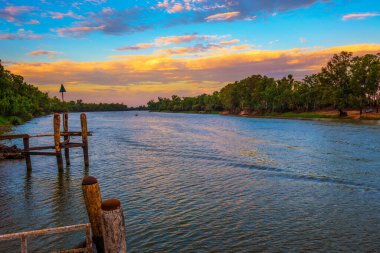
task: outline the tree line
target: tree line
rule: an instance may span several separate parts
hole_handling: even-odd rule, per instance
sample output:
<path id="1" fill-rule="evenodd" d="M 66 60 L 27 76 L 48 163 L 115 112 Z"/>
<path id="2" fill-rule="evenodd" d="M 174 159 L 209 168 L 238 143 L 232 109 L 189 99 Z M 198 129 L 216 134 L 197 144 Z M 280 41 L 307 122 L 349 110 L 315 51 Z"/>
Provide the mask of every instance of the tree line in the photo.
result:
<path id="1" fill-rule="evenodd" d="M 98 104 L 92 103 L 84 103 L 80 100 L 67 102 L 61 102 L 57 97 L 50 98 L 47 93 L 42 92 L 36 87 L 25 82 L 22 76 L 13 74 L 10 71 L 6 70 L 0 62 L 0 116 L 11 117 L 15 117 L 16 122 L 22 120 L 28 120 L 34 117 L 48 114 L 52 112 L 58 112 L 67 111 L 71 112 L 90 111 L 119 111 L 128 109 L 127 105 L 116 103 L 102 103 Z"/>
<path id="2" fill-rule="evenodd" d="M 211 95 L 204 94 L 196 97 L 180 97 L 173 95 L 171 99 L 159 97 L 157 101 L 152 100 L 148 102 L 148 109 L 155 111 L 203 111 L 207 112 L 214 111 L 228 111 L 232 113 L 247 112 L 255 112 L 259 114 L 293 112 L 307 112 L 333 108 L 338 110 L 341 116 L 346 116 L 345 109 L 350 108 L 360 110 L 360 115 L 365 107 L 372 107 L 378 109 L 378 101 L 380 93 L 380 54 L 367 54 L 363 56 L 354 56 L 349 52 L 343 52 L 335 54 L 319 73 L 306 76 L 302 81 L 294 80 L 292 74 L 277 80 L 266 76 L 254 75 L 245 79 L 227 85 L 219 91 L 215 92 Z"/>

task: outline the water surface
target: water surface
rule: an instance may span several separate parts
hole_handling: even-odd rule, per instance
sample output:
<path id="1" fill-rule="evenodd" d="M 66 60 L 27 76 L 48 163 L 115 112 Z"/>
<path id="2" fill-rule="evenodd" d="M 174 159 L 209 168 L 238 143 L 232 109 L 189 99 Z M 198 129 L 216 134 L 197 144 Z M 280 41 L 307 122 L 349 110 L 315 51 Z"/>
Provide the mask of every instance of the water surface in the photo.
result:
<path id="1" fill-rule="evenodd" d="M 69 225 L 88 222 L 81 192 L 81 181 L 84 175 L 92 175 L 98 178 L 104 199 L 109 198 L 120 198 L 125 214 L 128 252 L 185 252 L 320 251 L 375 251 L 380 249 L 380 127 L 373 125 L 360 125 L 329 122 L 228 117 L 217 115 L 172 114 L 141 112 L 137 118 L 134 112 L 87 113 L 89 129 L 95 133 L 90 139 L 90 168 L 84 168 L 81 149 L 73 149 L 71 153 L 71 166 L 59 173 L 54 157 L 32 157 L 33 171 L 27 174 L 24 161 L 8 161 L 0 163 L 0 234 L 50 227 Z M 84 233 L 77 233 L 72 235 L 39 237 L 29 243 L 30 249 L 40 252 L 72 246 L 81 241 Z M 52 131 L 52 116 L 36 119 L 15 129 L 14 133 L 44 133 Z M 0 252 L 19 252 L 19 241 L 0 243 Z M 70 114 L 70 130 L 80 130 L 79 114 Z M 33 139 L 31 145 L 52 145 L 52 138 Z"/>

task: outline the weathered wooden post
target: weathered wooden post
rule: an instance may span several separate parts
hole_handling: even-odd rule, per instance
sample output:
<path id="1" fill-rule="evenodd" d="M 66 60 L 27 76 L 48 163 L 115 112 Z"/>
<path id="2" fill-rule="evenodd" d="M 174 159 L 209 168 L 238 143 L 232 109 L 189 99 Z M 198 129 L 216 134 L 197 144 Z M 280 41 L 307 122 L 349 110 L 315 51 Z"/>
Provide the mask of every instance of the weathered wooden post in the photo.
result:
<path id="1" fill-rule="evenodd" d="M 60 115 L 59 113 L 55 113 L 54 116 L 54 142 L 56 155 L 58 167 L 58 169 L 62 170 L 63 168 L 63 162 L 61 150 L 60 143 Z"/>
<path id="2" fill-rule="evenodd" d="M 88 143 L 87 126 L 87 122 L 86 115 L 85 113 L 81 113 L 80 117 L 81 121 L 82 139 L 83 146 L 83 150 L 84 160 L 85 166 L 89 166 L 89 162 L 88 147 Z"/>
<path id="3" fill-rule="evenodd" d="M 110 199 L 103 202 L 101 206 L 102 212 L 102 226 L 104 243 L 105 253 L 127 253 L 126 241 L 126 237 L 125 224 L 123 212 L 119 200 L 115 199 Z"/>
<path id="4" fill-rule="evenodd" d="M 31 157 L 29 153 L 27 152 L 31 151 L 28 149 L 30 148 L 29 143 L 29 135 L 28 137 L 24 137 L 23 140 L 24 151 L 26 152 L 25 155 L 26 162 L 26 166 L 28 171 L 32 169 L 31 162 Z"/>
<path id="5" fill-rule="evenodd" d="M 63 128 L 64 132 L 68 132 L 68 113 L 66 112 L 64 113 L 63 114 Z M 66 165 L 70 165 L 70 159 L 69 152 L 69 148 L 65 148 L 64 150 L 65 156 Z M 68 144 L 70 136 L 66 135 L 64 137 L 65 144 L 66 143 Z"/>
<path id="6" fill-rule="evenodd" d="M 102 230 L 101 221 L 101 195 L 99 186 L 98 182 L 96 178 L 91 176 L 84 176 L 82 183 L 82 190 L 87 211 L 92 230 L 94 243 L 96 244 L 97 251 L 100 253 L 104 253 L 104 247 Z"/>

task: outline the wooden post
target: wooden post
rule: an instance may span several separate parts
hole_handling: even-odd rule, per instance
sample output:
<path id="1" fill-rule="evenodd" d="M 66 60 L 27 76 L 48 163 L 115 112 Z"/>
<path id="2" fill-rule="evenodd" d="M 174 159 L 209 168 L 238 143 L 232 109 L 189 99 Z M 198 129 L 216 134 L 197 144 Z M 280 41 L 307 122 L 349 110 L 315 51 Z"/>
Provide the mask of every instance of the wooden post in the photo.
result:
<path id="1" fill-rule="evenodd" d="M 66 112 L 64 113 L 63 114 L 63 128 L 64 132 L 68 132 L 69 131 L 68 128 L 68 113 Z M 69 152 L 69 148 L 65 148 L 64 150 L 65 156 L 66 165 L 70 165 L 70 159 Z M 70 137 L 65 135 L 64 138 L 65 143 L 68 142 Z"/>
<path id="2" fill-rule="evenodd" d="M 56 154 L 58 169 L 62 170 L 63 168 L 63 162 L 61 150 L 60 143 L 60 115 L 59 113 L 55 113 L 54 116 L 54 142 Z"/>
<path id="3" fill-rule="evenodd" d="M 32 169 L 31 162 L 31 157 L 29 153 L 25 153 L 26 165 L 28 171 L 30 171 Z M 29 142 L 29 137 L 24 137 L 23 140 L 24 150 L 25 152 L 29 152 L 29 147 L 30 149 Z"/>
<path id="4" fill-rule="evenodd" d="M 91 176 L 84 176 L 82 183 L 82 190 L 87 211 L 92 230 L 94 242 L 99 253 L 104 253 L 104 247 L 102 231 L 101 220 L 101 194 L 98 182 L 96 178 Z"/>
<path id="5" fill-rule="evenodd" d="M 27 241 L 26 236 L 22 236 L 21 239 L 21 253 L 27 253 Z"/>
<path id="6" fill-rule="evenodd" d="M 115 199 L 110 199 L 103 202 L 101 206 L 102 212 L 102 226 L 104 243 L 105 253 L 127 253 L 126 240 L 125 224 L 123 212 L 119 200 Z"/>
<path id="7" fill-rule="evenodd" d="M 87 122 L 86 115 L 85 113 L 81 113 L 80 117 L 81 121 L 82 139 L 83 146 L 83 150 L 84 160 L 85 166 L 89 166 L 89 162 L 88 147 L 88 138 L 87 131 L 88 133 L 87 126 Z"/>

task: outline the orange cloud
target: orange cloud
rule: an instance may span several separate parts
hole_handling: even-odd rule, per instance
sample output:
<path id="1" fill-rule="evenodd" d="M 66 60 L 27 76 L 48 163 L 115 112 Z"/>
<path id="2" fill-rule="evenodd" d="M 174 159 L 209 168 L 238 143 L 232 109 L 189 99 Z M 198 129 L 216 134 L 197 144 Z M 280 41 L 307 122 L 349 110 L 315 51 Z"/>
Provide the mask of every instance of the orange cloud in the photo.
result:
<path id="1" fill-rule="evenodd" d="M 207 22 L 214 21 L 220 21 L 229 20 L 234 18 L 240 15 L 240 12 L 235 11 L 235 12 L 218 13 L 218 14 L 211 15 L 205 18 L 205 19 Z"/>
<path id="2" fill-rule="evenodd" d="M 369 17 L 373 17 L 380 16 L 380 14 L 378 13 L 370 12 L 368 13 L 356 13 L 344 15 L 342 18 L 342 20 L 346 21 L 349 20 L 361 20 Z"/>
<path id="3" fill-rule="evenodd" d="M 222 45 L 230 45 L 239 43 L 241 41 L 238 39 L 232 39 L 234 40 L 222 41 L 219 43 Z"/>
<path id="4" fill-rule="evenodd" d="M 278 78 L 292 73 L 296 79 L 302 79 L 305 75 L 317 72 L 334 54 L 343 51 L 349 51 L 357 55 L 380 52 L 380 44 L 360 44 L 328 48 L 297 48 L 285 50 L 253 50 L 244 52 L 238 51 L 225 51 L 212 55 L 194 58 L 166 55 L 135 55 L 115 56 L 112 60 L 93 62 L 58 61 L 52 62 L 29 62 L 11 63 L 6 67 L 14 73 L 23 75 L 26 81 L 36 85 L 51 95 L 58 95 L 59 83 L 65 83 L 72 84 L 67 87 L 69 99 L 83 99 L 91 102 L 123 102 L 129 105 L 139 105 L 159 96 L 168 96 L 172 94 L 177 94 L 181 96 L 197 95 L 203 92 L 211 92 L 220 88 L 229 82 L 242 79 L 253 74 L 263 74 Z"/>

